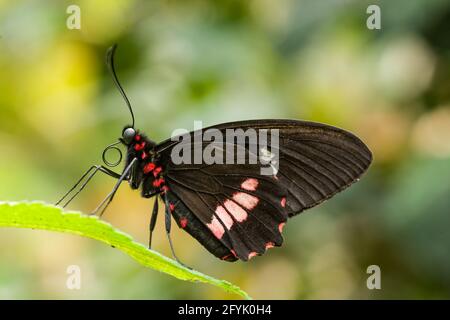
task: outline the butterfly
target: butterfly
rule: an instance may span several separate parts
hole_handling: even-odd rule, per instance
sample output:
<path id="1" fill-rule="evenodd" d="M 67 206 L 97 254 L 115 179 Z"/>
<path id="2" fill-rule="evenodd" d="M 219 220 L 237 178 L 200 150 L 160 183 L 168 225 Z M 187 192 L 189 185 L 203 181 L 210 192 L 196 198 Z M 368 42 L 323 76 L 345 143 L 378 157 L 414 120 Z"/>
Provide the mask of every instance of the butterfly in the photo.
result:
<path id="1" fill-rule="evenodd" d="M 350 132 L 325 124 L 298 120 L 272 119 L 231 122 L 183 133 L 159 143 L 154 142 L 134 126 L 135 120 L 131 105 L 117 77 L 114 66 L 115 45 L 107 51 L 107 63 L 117 87 L 126 102 L 132 118 L 132 124 L 125 126 L 118 141 L 108 146 L 103 153 L 103 160 L 108 167 L 116 166 L 122 159 L 119 144 L 127 149 L 124 170 L 118 173 L 102 165 L 92 166 L 64 196 L 57 205 L 75 191 L 63 207 L 78 195 L 98 171 L 117 179 L 115 187 L 93 212 L 101 216 L 112 200 L 122 182 L 127 181 L 132 189 L 140 189 L 143 198 L 159 197 L 165 205 L 165 227 L 173 257 L 178 261 L 170 235 L 172 219 L 182 229 L 192 236 L 212 254 L 225 261 L 247 261 L 255 256 L 263 255 L 270 248 L 281 246 L 283 242 L 282 231 L 288 219 L 328 199 L 357 181 L 368 168 L 372 160 L 372 153 L 361 140 Z M 158 214 L 158 199 L 155 200 L 149 225 L 149 249 Z M 111 149 L 119 150 L 120 158 L 116 163 L 109 162 L 104 155 Z M 199 139 L 208 133 L 217 139 Z M 210 159 L 194 159 L 205 154 L 210 155 Z M 269 132 L 272 144 L 267 144 Z M 235 135 L 233 139 L 228 139 L 231 132 Z M 218 143 L 220 137 L 227 139 Z"/>

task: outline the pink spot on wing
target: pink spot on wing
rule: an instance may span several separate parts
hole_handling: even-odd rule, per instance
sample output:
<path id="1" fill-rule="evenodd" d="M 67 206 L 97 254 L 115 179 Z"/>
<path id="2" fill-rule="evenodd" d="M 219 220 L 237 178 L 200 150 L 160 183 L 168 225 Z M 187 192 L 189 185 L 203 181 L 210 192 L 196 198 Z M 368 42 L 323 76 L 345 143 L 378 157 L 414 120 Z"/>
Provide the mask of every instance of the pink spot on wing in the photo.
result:
<path id="1" fill-rule="evenodd" d="M 229 231 L 234 222 L 233 220 L 224 207 L 220 206 L 218 206 L 215 211 L 215 212 L 219 218 L 221 220 Z"/>
<path id="2" fill-rule="evenodd" d="M 255 191 L 257 188 L 259 183 L 257 179 L 253 178 L 248 178 L 241 184 L 241 188 L 246 190 L 249 191 Z"/>
<path id="3" fill-rule="evenodd" d="M 226 255 L 221 258 L 223 260 L 227 260 L 231 257 L 233 257 L 237 258 L 235 251 L 232 249 L 231 249 L 229 254 Z"/>
<path id="4" fill-rule="evenodd" d="M 233 194 L 233 200 L 235 201 L 244 207 L 249 210 L 251 210 L 255 208 L 259 201 L 260 200 L 256 197 L 252 195 L 250 195 L 246 193 L 240 192 L 236 192 L 238 193 Z"/>
<path id="5" fill-rule="evenodd" d="M 232 256 L 232 254 L 230 253 L 226 255 L 221 258 L 221 260 L 226 260 Z"/>
<path id="6" fill-rule="evenodd" d="M 275 244 L 272 242 L 268 242 L 267 244 L 266 242 L 265 249 L 267 250 L 274 247 Z"/>
<path id="7" fill-rule="evenodd" d="M 278 227 L 280 233 L 281 233 L 285 225 L 284 221 L 283 223 L 280 223 Z"/>
<path id="8" fill-rule="evenodd" d="M 256 256 L 257 256 L 257 252 L 250 252 L 248 256 L 248 259 L 250 259 Z"/>
<path id="9" fill-rule="evenodd" d="M 284 208 L 286 205 L 286 197 L 283 197 L 280 202 L 281 206 Z"/>
<path id="10" fill-rule="evenodd" d="M 183 217 L 180 219 L 180 223 L 181 227 L 182 228 L 184 229 L 187 225 L 188 221 L 187 218 Z"/>
<path id="11" fill-rule="evenodd" d="M 207 224 L 207 226 L 212 232 L 216 238 L 221 239 L 225 231 L 222 225 L 216 217 L 214 216 L 211 222 L 212 223 Z"/>
<path id="12" fill-rule="evenodd" d="M 170 212 L 173 212 L 175 208 L 175 205 L 171 203 L 170 202 L 169 207 Z"/>
<path id="13" fill-rule="evenodd" d="M 248 214 L 247 213 L 244 209 L 235 202 L 231 200 L 226 200 L 224 203 L 224 205 L 228 211 L 238 222 L 241 222 L 247 219 Z"/>

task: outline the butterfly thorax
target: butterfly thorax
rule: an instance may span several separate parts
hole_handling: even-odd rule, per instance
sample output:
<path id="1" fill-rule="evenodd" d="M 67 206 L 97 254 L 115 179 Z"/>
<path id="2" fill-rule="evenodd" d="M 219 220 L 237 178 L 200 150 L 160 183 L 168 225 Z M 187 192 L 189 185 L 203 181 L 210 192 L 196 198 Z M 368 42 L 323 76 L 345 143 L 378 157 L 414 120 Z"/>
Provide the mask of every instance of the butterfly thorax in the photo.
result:
<path id="1" fill-rule="evenodd" d="M 131 188 L 134 189 L 142 188 L 142 197 L 148 197 L 166 191 L 165 181 L 163 176 L 164 168 L 160 161 L 160 158 L 158 154 L 155 150 L 156 143 L 149 139 L 144 135 L 138 132 L 137 132 L 132 142 L 128 146 L 126 166 L 134 159 L 136 164 L 131 168 L 129 183 Z"/>

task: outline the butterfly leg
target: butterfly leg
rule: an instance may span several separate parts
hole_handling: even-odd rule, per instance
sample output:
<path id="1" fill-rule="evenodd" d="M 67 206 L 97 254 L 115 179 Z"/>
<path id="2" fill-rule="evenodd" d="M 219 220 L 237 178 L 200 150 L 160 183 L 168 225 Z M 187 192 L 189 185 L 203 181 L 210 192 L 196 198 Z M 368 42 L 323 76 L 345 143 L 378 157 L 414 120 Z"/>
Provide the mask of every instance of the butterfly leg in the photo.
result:
<path id="1" fill-rule="evenodd" d="M 153 231 L 155 227 L 158 213 L 158 199 L 156 196 L 151 217 L 149 228 L 149 241 L 148 248 L 151 249 L 152 241 L 152 237 Z"/>
<path id="2" fill-rule="evenodd" d="M 124 170 L 121 176 L 119 177 L 117 182 L 113 189 L 104 199 L 91 214 L 95 214 L 100 211 L 99 217 L 101 217 L 106 209 L 109 205 L 113 199 L 115 194 L 120 186 L 122 182 L 127 180 L 131 169 L 134 165 L 137 160 L 135 157 Z"/>
<path id="3" fill-rule="evenodd" d="M 166 232 L 169 242 L 169 243 L 173 258 L 180 264 L 185 267 L 189 269 L 193 269 L 181 262 L 176 255 L 175 252 L 171 238 L 170 234 L 171 226 L 171 217 L 170 206 L 168 201 L 167 196 L 164 196 L 165 206 L 165 224 Z"/>
<path id="4" fill-rule="evenodd" d="M 77 186 L 87 177 L 86 181 L 85 181 L 77 191 L 63 206 L 64 209 L 79 193 L 80 193 L 94 176 L 98 171 L 102 172 L 108 175 L 117 179 L 120 178 L 120 174 L 117 173 L 103 166 L 99 165 L 93 165 L 87 170 L 72 188 L 67 191 L 65 195 L 58 201 L 57 201 L 55 205 L 59 205 L 66 197 L 68 197 L 71 192 L 76 189 Z"/>

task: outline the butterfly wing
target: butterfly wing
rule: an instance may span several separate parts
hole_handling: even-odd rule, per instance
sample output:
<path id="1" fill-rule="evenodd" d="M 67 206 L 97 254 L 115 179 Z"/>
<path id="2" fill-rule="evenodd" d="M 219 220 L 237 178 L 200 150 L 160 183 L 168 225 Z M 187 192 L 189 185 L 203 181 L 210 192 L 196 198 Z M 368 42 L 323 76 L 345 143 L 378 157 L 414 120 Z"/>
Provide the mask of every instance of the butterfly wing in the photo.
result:
<path id="1" fill-rule="evenodd" d="M 175 164 L 171 158 L 171 152 L 176 145 L 185 143 L 194 153 L 194 132 L 188 133 L 190 139 L 167 140 L 155 147 L 166 165 L 166 179 L 169 190 L 167 194 L 169 200 L 179 205 L 174 207 L 173 214 L 178 223 L 215 255 L 231 262 L 238 258 L 245 261 L 254 256 L 263 254 L 267 249 L 282 244 L 281 230 L 287 219 L 326 200 L 356 181 L 367 169 L 371 162 L 372 156 L 368 148 L 354 135 L 341 129 L 318 123 L 290 120 L 254 120 L 228 123 L 202 129 L 204 131 L 212 128 L 220 130 L 224 136 L 227 129 L 279 129 L 279 150 L 270 149 L 279 153 L 278 167 L 272 175 L 261 175 L 261 164 Z M 248 143 L 243 147 L 246 160 L 254 151 Z M 223 145 L 224 159 L 230 145 L 235 148 L 241 147 L 228 142 Z M 205 148 L 208 143 L 203 143 L 201 148 Z M 257 145 L 257 152 L 261 151 Z"/>

